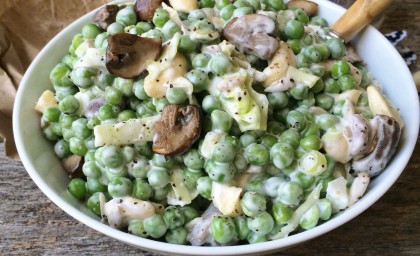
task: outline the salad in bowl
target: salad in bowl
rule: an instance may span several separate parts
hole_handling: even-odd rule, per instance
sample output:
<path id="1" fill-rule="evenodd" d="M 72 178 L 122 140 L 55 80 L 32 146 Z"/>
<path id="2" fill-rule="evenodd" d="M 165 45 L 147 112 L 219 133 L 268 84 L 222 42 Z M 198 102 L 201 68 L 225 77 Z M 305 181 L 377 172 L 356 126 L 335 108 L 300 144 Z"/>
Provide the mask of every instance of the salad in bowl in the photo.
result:
<path id="1" fill-rule="evenodd" d="M 41 115 L 41 127 L 45 138 L 53 143 L 54 152 L 71 178 L 67 191 L 111 227 L 142 237 L 174 244 L 201 246 L 222 246 L 263 242 L 280 239 L 315 227 L 355 204 L 365 193 L 372 178 L 381 174 L 396 151 L 404 123 L 399 113 L 381 91 L 380 82 L 374 79 L 355 50 L 338 38 L 329 36 L 328 22 L 318 14 L 318 5 L 312 1 L 252 0 L 175 0 L 163 1 L 138 0 L 134 2 L 115 3 L 100 8 L 78 34 L 74 35 L 68 51 L 50 72 L 51 89 L 43 91 L 34 107 Z"/>

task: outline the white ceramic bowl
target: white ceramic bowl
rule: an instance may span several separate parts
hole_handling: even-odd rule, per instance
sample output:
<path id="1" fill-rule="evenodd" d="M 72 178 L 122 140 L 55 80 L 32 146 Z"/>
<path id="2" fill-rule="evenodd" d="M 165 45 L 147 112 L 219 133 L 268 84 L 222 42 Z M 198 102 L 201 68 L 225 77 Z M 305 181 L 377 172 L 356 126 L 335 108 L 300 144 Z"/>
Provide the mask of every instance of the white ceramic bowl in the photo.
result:
<path id="1" fill-rule="evenodd" d="M 280 250 L 314 238 L 334 229 L 354 218 L 376 202 L 394 183 L 401 174 L 410 158 L 416 143 L 419 126 L 419 105 L 417 92 L 409 70 L 394 47 L 374 28 L 369 27 L 353 42 L 357 50 L 367 64 L 368 68 L 374 77 L 383 85 L 383 90 L 399 110 L 406 124 L 403 131 L 398 151 L 383 173 L 372 181 L 365 196 L 353 206 L 326 222 L 310 230 L 279 240 L 257 244 L 226 247 L 198 247 L 174 245 L 141 238 L 112 228 L 100 222 L 99 218 L 91 213 L 84 205 L 68 195 L 66 189 L 69 179 L 63 170 L 53 151 L 53 146 L 43 138 L 39 125 L 40 121 L 40 115 L 34 111 L 35 102 L 44 90 L 52 88 L 49 78 L 50 71 L 60 60 L 67 50 L 73 36 L 81 30 L 84 24 L 90 22 L 94 11 L 77 20 L 52 39 L 36 58 L 27 71 L 20 86 L 15 103 L 13 118 L 14 133 L 18 151 L 24 165 L 31 177 L 43 192 L 57 205 L 73 217 L 94 229 L 120 241 L 152 251 L 183 255 L 225 255 L 258 254 Z M 325 0 L 312 0 L 319 4 L 319 14 L 331 24 L 343 13 L 344 9 Z"/>

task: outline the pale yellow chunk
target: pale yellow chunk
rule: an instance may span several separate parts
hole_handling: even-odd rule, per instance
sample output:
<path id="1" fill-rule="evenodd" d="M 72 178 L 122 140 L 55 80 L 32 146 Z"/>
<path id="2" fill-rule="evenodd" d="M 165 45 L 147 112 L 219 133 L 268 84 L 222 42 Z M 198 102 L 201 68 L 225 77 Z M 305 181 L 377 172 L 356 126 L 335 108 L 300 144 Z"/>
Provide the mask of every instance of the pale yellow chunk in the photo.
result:
<path id="1" fill-rule="evenodd" d="M 177 11 L 180 11 L 188 13 L 193 10 L 198 9 L 198 1 L 196 0 L 169 0 L 170 5 Z"/>
<path id="2" fill-rule="evenodd" d="M 220 212 L 224 215 L 233 217 L 238 216 L 242 214 L 241 201 L 240 197 L 242 190 L 242 188 L 227 185 L 214 182 L 212 184 L 212 190 L 211 194 L 213 202 L 216 208 L 218 208 Z"/>
<path id="3" fill-rule="evenodd" d="M 320 78 L 317 76 L 310 74 L 304 72 L 292 66 L 290 66 L 287 71 L 287 77 L 288 77 L 293 79 L 295 83 L 300 83 L 310 88 L 312 88 Z"/>
<path id="4" fill-rule="evenodd" d="M 264 69 L 263 73 L 266 78 L 263 83 L 266 88 L 276 81 L 281 79 L 285 77 L 290 66 L 296 67 L 296 62 L 294 54 L 292 50 L 288 47 L 287 43 L 281 41 L 278 48 L 270 62 L 268 67 Z"/>
<path id="5" fill-rule="evenodd" d="M 58 105 L 58 103 L 55 97 L 55 96 L 54 92 L 47 90 L 43 92 L 37 102 L 35 108 L 35 110 L 41 113 L 43 113 L 46 108 L 51 107 L 57 107 Z"/>
<path id="6" fill-rule="evenodd" d="M 149 141 L 152 141 L 155 133 L 155 124 L 160 118 L 159 114 L 155 116 L 138 119 L 133 119 L 115 124 L 106 124 L 98 125 L 94 127 L 95 144 L 96 147 L 107 145 L 120 145 L 139 144 L 143 144 Z"/>
<path id="7" fill-rule="evenodd" d="M 387 101 L 381 92 L 377 87 L 373 86 L 369 86 L 367 89 L 367 94 L 369 103 L 369 107 L 373 114 L 378 115 L 385 115 L 394 118 L 399 124 L 401 129 L 402 128 L 404 127 L 404 122 L 401 117 L 398 111 L 391 106 Z"/>

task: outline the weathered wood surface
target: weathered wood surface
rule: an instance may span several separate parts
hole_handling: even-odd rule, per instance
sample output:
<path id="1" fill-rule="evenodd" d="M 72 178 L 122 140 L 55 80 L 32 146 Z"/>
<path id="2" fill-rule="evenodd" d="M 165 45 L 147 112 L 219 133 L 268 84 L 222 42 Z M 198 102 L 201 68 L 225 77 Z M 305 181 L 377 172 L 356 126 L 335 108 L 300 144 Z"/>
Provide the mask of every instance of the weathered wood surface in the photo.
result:
<path id="1" fill-rule="evenodd" d="M 7 159 L 4 155 L 4 145 L 0 143 L 0 255 L 102 255 L 155 255 L 124 244 L 99 233 L 80 223 L 68 215 L 56 206 L 43 194 L 29 177 L 21 163 Z M 339 228 L 306 243 L 290 249 L 275 255 L 339 255 L 420 255 L 420 140 L 408 165 L 402 175 L 389 191 L 374 205 L 355 219 Z M 387 32 L 398 29 L 407 29 L 410 38 L 403 43 L 420 54 L 420 0 L 414 0 L 395 1 L 387 13 L 384 25 L 381 30 Z M 411 71 L 420 70 L 420 61 L 418 61 Z"/>

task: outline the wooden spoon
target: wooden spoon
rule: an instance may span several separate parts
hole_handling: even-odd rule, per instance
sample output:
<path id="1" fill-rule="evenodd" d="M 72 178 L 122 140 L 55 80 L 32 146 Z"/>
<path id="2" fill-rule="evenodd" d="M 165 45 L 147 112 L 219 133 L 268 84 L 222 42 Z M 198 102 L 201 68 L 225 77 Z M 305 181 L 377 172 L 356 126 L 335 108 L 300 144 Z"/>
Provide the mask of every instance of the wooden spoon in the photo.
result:
<path id="1" fill-rule="evenodd" d="M 338 37 L 343 38 L 344 42 L 348 42 L 373 20 L 376 16 L 384 11 L 392 2 L 392 0 L 357 0 L 346 12 L 343 16 L 340 17 L 331 27 L 330 35 L 334 37 Z"/>

